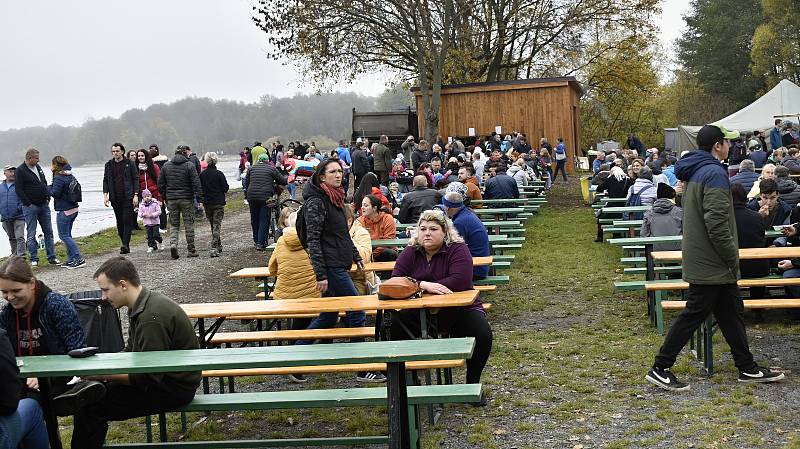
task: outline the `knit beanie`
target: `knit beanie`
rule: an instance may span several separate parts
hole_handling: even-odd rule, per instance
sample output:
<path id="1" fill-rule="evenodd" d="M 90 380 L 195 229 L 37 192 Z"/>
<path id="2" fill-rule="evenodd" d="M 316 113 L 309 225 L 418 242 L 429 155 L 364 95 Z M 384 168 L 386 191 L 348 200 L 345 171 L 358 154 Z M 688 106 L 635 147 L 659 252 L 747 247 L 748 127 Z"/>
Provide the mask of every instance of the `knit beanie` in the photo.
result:
<path id="1" fill-rule="evenodd" d="M 451 182 L 447 187 L 442 198 L 442 204 L 449 208 L 461 208 L 467 196 L 467 187 L 464 183 L 458 182 Z"/>

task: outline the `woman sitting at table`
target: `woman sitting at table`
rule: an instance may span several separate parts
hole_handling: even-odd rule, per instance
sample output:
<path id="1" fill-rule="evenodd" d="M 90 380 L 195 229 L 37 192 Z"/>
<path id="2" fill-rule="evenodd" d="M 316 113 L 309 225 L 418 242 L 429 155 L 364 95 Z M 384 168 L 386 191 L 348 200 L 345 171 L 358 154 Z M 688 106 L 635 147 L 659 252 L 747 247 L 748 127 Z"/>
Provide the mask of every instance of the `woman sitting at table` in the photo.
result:
<path id="1" fill-rule="evenodd" d="M 418 281 L 421 289 L 428 294 L 448 294 L 472 289 L 473 265 L 469 249 L 455 229 L 450 219 L 440 210 L 429 210 L 422 213 L 417 224 L 417 233 L 398 257 L 392 277 L 408 276 Z M 482 371 L 488 359 L 492 345 L 492 330 L 486 319 L 481 300 L 477 298 L 471 306 L 440 309 L 438 313 L 439 330 L 453 337 L 474 337 L 476 342 L 472 358 L 467 361 L 466 383 L 479 383 Z M 420 337 L 419 311 L 404 311 L 394 315 L 391 330 L 392 339 L 407 339 Z M 409 335 L 406 329 L 414 334 Z"/>
<path id="2" fill-rule="evenodd" d="M 396 239 L 396 224 L 393 216 L 381 210 L 382 204 L 381 200 L 373 195 L 366 195 L 361 204 L 361 214 L 358 220 L 363 227 L 368 231 L 372 240 L 387 239 Z M 378 262 L 389 261 L 393 261 L 397 259 L 398 253 L 395 249 L 386 247 L 377 247 L 373 249 L 373 259 Z"/>

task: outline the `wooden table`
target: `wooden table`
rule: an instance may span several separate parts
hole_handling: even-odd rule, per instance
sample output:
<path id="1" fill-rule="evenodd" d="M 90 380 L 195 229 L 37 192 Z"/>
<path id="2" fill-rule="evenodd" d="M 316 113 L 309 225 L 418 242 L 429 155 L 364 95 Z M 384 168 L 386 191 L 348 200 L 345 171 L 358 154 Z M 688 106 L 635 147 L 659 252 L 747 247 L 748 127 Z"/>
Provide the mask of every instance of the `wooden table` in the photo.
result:
<path id="1" fill-rule="evenodd" d="M 800 247 L 793 246 L 793 247 L 754 248 L 743 248 L 739 249 L 739 256 L 740 260 L 764 259 L 787 259 L 800 258 Z M 653 251 L 652 256 L 653 260 L 657 262 L 672 261 L 682 261 L 682 251 Z"/>
<path id="2" fill-rule="evenodd" d="M 201 347 L 206 347 L 208 342 L 218 330 L 225 319 L 260 315 L 285 316 L 289 317 L 299 315 L 354 311 L 377 310 L 379 314 L 383 311 L 410 309 L 420 309 L 423 333 L 423 338 L 427 338 L 427 313 L 432 309 L 451 307 L 463 307 L 471 305 L 480 294 L 476 289 L 444 295 L 424 295 L 418 299 L 382 301 L 376 295 L 274 300 L 268 301 L 264 300 L 229 302 L 181 304 L 181 307 L 190 318 L 196 319 Z M 206 329 L 205 318 L 216 318 L 215 322 Z M 379 339 L 379 326 L 376 326 L 376 339 Z"/>
<path id="3" fill-rule="evenodd" d="M 482 220 L 483 225 L 487 228 L 487 232 L 499 235 L 501 234 L 503 229 L 514 228 L 522 228 L 522 222 L 518 220 Z M 416 226 L 416 222 L 412 224 L 398 224 L 396 227 L 398 231 L 403 230 Z"/>
<path id="4" fill-rule="evenodd" d="M 509 208 L 483 208 L 474 210 L 474 213 L 479 216 L 490 216 L 494 217 L 494 220 L 501 220 L 508 217 L 516 216 L 525 212 L 525 209 L 521 207 L 513 207 Z"/>
<path id="5" fill-rule="evenodd" d="M 410 361 L 451 360 L 470 358 L 474 347 L 474 338 L 394 341 L 297 346 L 281 346 L 141 352 L 127 352 L 100 354 L 85 358 L 72 358 L 65 355 L 20 357 L 20 377 L 37 377 L 42 391 L 42 404 L 49 435 L 51 449 L 62 449 L 57 419 L 52 406 L 50 377 L 143 373 L 154 373 L 196 371 L 207 369 L 228 369 L 261 368 L 340 364 L 371 363 L 386 363 L 389 413 L 389 426 L 390 448 L 408 448 L 409 419 L 405 363 Z"/>
<path id="6" fill-rule="evenodd" d="M 407 246 L 410 239 L 408 238 L 398 238 L 396 239 L 380 239 L 372 240 L 372 247 L 398 247 Z M 497 235 L 493 234 L 488 236 L 488 240 L 490 244 L 495 243 L 524 243 L 525 239 L 524 237 L 508 237 L 504 235 Z"/>

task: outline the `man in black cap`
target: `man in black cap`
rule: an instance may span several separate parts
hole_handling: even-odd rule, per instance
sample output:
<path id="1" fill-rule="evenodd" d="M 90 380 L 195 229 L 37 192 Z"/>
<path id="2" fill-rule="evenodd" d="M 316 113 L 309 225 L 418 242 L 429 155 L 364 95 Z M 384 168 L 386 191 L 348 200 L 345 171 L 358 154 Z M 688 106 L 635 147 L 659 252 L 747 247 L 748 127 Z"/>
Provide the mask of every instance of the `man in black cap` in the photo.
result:
<path id="1" fill-rule="evenodd" d="M 741 311 L 743 306 L 737 283 L 739 276 L 739 260 L 737 232 L 730 185 L 726 169 L 720 162 L 728 157 L 731 139 L 738 137 L 739 133 L 729 131 L 719 125 L 706 125 L 699 130 L 697 137 L 698 149 L 682 157 L 675 166 L 675 174 L 685 185 L 682 199 L 683 215 L 683 232 L 682 257 L 683 279 L 689 283 L 685 308 L 673 322 L 652 367 L 646 376 L 646 380 L 663 389 L 674 391 L 689 390 L 689 385 L 678 380 L 670 370 L 677 356 L 696 330 L 712 312 L 731 350 L 739 375 L 739 382 L 755 383 L 774 382 L 784 378 L 784 374 L 760 367 L 756 364 L 750 351 Z"/>

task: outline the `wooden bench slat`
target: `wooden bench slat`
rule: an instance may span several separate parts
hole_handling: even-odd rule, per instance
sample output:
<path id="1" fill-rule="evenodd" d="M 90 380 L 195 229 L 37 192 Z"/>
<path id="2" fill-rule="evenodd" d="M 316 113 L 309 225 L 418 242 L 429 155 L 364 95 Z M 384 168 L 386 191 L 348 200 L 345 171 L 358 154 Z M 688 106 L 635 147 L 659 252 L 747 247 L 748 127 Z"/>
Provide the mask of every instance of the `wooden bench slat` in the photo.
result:
<path id="1" fill-rule="evenodd" d="M 364 364 L 325 365 L 315 366 L 307 366 L 272 368 L 242 369 L 214 370 L 203 370 L 203 377 L 238 377 L 255 376 L 301 374 L 342 373 L 368 371 L 386 371 L 386 364 L 382 363 L 368 363 Z M 407 363 L 406 368 L 410 370 L 417 370 L 455 368 L 464 366 L 465 360 L 435 360 L 433 361 L 416 361 Z"/>
<path id="2" fill-rule="evenodd" d="M 351 436 L 347 437 L 315 438 L 298 438 L 251 440 L 184 441 L 174 442 L 105 444 L 102 448 L 117 449 L 151 449 L 156 447 L 164 449 L 234 449 L 276 447 L 316 447 L 327 446 L 378 445 L 386 446 L 389 441 L 388 436 Z"/>
<path id="3" fill-rule="evenodd" d="M 260 342 L 264 342 L 294 340 L 314 340 L 321 339 L 330 340 L 342 338 L 366 338 L 373 337 L 375 333 L 375 327 L 358 327 L 356 328 L 335 328 L 288 330 L 264 331 L 220 332 L 216 333 L 209 342 L 213 345 L 217 345 L 229 343 Z"/>
<path id="4" fill-rule="evenodd" d="M 800 308 L 800 299 L 793 298 L 791 299 L 747 299 L 743 300 L 745 310 L 746 309 L 770 309 L 793 308 Z M 664 310 L 682 310 L 686 306 L 686 301 L 661 301 L 661 305 Z"/>
<path id="5" fill-rule="evenodd" d="M 263 315 L 246 315 L 234 317 L 230 319 L 243 320 L 272 320 L 277 319 L 300 318 L 316 318 L 319 314 L 296 314 L 290 315 L 282 314 L 278 315 L 272 314 L 265 314 Z M 488 312 L 492 307 L 492 303 L 483 303 L 483 309 Z M 377 314 L 377 310 L 366 310 L 366 315 L 373 316 Z M 342 317 L 346 316 L 345 312 L 340 312 L 338 316 Z M 478 290 L 477 285 L 474 289 Z M 489 286 L 493 288 L 497 286 Z"/>
<path id="6" fill-rule="evenodd" d="M 791 285 L 800 285 L 800 278 L 757 278 L 753 279 L 741 279 L 737 282 L 740 287 L 777 287 Z M 671 282 L 651 281 L 644 286 L 647 291 L 672 290 L 687 290 L 689 287 L 689 283 L 685 282 Z"/>

